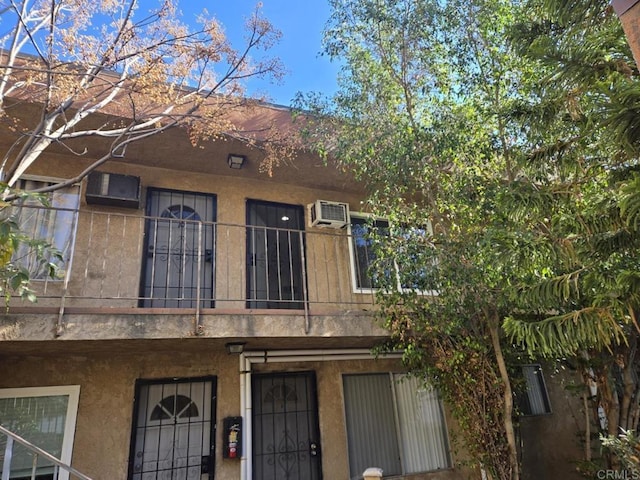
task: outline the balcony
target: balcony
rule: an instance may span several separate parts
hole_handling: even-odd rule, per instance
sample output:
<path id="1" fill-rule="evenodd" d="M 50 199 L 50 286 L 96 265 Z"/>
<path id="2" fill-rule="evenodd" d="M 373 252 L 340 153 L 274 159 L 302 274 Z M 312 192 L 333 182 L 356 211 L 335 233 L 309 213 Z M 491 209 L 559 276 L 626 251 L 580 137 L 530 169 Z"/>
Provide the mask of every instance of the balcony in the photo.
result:
<path id="1" fill-rule="evenodd" d="M 33 278 L 32 286 L 39 300 L 34 305 L 12 298 L 10 312 L 108 313 L 181 314 L 237 314 L 322 315 L 372 310 L 374 294 L 358 292 L 353 285 L 349 234 L 346 230 L 318 229 L 311 231 L 207 222 L 184 213 L 156 217 L 100 211 L 75 210 L 22 206 L 21 223 L 29 235 L 40 236 L 65 252 L 58 279 L 45 278 L 34 264 L 29 267 Z M 22 263 L 34 260 L 28 252 L 20 252 Z"/>

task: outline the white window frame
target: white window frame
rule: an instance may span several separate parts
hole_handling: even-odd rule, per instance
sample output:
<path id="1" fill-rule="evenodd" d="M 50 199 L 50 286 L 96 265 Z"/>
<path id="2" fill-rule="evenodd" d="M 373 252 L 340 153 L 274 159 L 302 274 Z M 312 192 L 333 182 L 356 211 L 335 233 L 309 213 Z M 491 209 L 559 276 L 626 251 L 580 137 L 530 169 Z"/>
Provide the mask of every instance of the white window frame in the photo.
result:
<path id="1" fill-rule="evenodd" d="M 356 212 L 349 212 L 348 236 L 349 242 L 349 250 L 352 287 L 354 293 L 372 294 L 377 292 L 378 288 L 358 287 L 358 272 L 356 257 L 351 219 L 356 218 L 368 220 L 371 219 L 377 221 L 383 221 L 388 222 L 387 219 L 375 216 L 371 214 Z"/>
<path id="2" fill-rule="evenodd" d="M 375 294 L 380 288 L 358 287 L 358 272 L 352 227 L 351 218 L 365 219 L 366 220 L 370 219 L 377 221 L 387 222 L 392 229 L 391 224 L 388 219 L 370 214 L 359 212 L 349 212 L 348 236 L 349 242 L 349 251 L 352 288 L 354 293 L 367 294 Z M 423 290 L 407 288 L 403 287 L 400 274 L 401 269 L 394 259 L 394 266 L 396 274 L 396 290 L 399 292 L 408 292 L 413 291 L 419 295 L 430 296 L 435 296 L 439 294 L 436 290 Z M 429 233 L 432 233 L 432 227 L 430 221 L 426 228 Z"/>
<path id="3" fill-rule="evenodd" d="M 13 398 L 25 398 L 55 396 L 68 396 L 68 401 L 60 460 L 67 465 L 71 465 L 79 399 L 80 385 L 66 385 L 66 386 L 32 387 L 0 389 L 0 399 Z M 69 472 L 64 469 L 60 469 L 58 476 L 58 480 L 69 480 Z"/>
<path id="4" fill-rule="evenodd" d="M 78 221 L 78 215 L 81 199 L 81 187 L 80 183 L 76 183 L 71 186 L 77 189 L 77 200 L 75 217 L 73 220 L 70 234 L 68 249 L 61 253 L 64 255 L 62 263 L 64 271 L 64 276 L 52 278 L 50 277 L 43 278 L 39 276 L 31 275 L 30 282 L 61 282 L 70 274 L 73 255 L 75 248 L 75 244 L 77 235 Z M 19 178 L 19 181 L 31 181 L 52 184 L 58 184 L 67 180 L 63 178 L 35 175 L 24 175 Z"/>

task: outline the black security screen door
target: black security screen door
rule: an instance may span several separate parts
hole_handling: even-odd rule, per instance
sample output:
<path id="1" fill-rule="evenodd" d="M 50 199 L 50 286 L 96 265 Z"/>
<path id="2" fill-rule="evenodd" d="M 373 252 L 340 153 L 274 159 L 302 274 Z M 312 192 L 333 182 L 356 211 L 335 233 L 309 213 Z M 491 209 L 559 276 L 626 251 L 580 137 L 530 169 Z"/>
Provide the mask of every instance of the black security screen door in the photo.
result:
<path id="1" fill-rule="evenodd" d="M 305 280 L 303 272 L 304 224 L 304 214 L 301 206 L 250 200 L 247 203 L 247 308 L 264 308 L 303 309 Z"/>
<path id="2" fill-rule="evenodd" d="M 216 404 L 216 377 L 195 379 L 184 379 L 161 381 L 138 381 L 136 388 L 136 400 L 128 479 L 133 480 L 213 480 L 214 466 L 215 437 L 214 433 Z"/>
<path id="3" fill-rule="evenodd" d="M 291 373 L 257 374 L 252 375 L 252 394 L 253 430 L 252 434 L 253 466 L 253 480 L 318 480 L 322 479 L 315 379 L 315 375 L 312 371 Z"/>
<path id="4" fill-rule="evenodd" d="M 209 308 L 213 307 L 215 261 L 215 241 L 216 197 L 212 195 L 177 191 L 150 189 L 147 201 L 147 216 L 145 236 L 145 257 L 141 289 L 142 299 L 141 304 L 145 307 L 166 307 L 194 308 L 200 301 L 200 307 Z"/>

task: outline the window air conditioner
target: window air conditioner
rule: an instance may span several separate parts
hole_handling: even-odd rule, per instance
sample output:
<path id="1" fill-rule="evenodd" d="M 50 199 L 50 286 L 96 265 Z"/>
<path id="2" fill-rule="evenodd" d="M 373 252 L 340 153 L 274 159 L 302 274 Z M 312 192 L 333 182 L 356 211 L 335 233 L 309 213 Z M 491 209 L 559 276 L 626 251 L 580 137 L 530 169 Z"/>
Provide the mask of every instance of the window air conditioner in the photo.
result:
<path id="1" fill-rule="evenodd" d="M 140 202 L 140 178 L 135 176 L 93 171 L 88 176 L 87 186 L 85 198 L 88 204 L 93 204 L 113 206 L 128 208 L 139 208 Z"/>
<path id="2" fill-rule="evenodd" d="M 309 215 L 311 227 L 342 228 L 348 224 L 348 217 L 349 207 L 347 203 L 334 202 L 330 201 L 318 200 L 309 205 L 310 215 Z"/>

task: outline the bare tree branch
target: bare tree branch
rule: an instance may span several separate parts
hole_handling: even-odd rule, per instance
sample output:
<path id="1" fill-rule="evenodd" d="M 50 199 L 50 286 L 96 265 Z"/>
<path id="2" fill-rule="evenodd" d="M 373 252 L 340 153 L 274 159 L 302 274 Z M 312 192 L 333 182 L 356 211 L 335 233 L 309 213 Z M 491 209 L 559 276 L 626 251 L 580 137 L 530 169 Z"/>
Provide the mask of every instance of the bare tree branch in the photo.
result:
<path id="1" fill-rule="evenodd" d="M 198 29 L 189 28 L 179 20 L 175 2 L 161 1 L 156 9 L 147 13 L 140 12 L 137 0 L 120 0 L 107 5 L 89 0 L 11 0 L 0 9 L 3 24 L 14 24 L 11 30 L 0 41 L 0 83 L 0 121 L 6 122 L 15 133 L 15 142 L 1 154 L 0 178 L 12 187 L 36 162 L 47 161 L 43 154 L 55 143 L 76 155 L 87 156 L 88 149 L 78 146 L 78 141 L 97 137 L 114 139 L 109 148 L 98 154 L 85 171 L 64 183 L 74 183 L 111 158 L 124 158 L 127 145 L 174 127 L 187 126 L 191 133 L 207 139 L 222 135 L 234 135 L 250 142 L 257 141 L 232 120 L 231 111 L 251 108 L 257 101 L 244 97 L 241 81 L 257 76 L 279 77 L 283 71 L 280 62 L 267 56 L 255 60 L 252 56 L 268 47 L 279 38 L 279 33 L 256 10 L 247 23 L 248 35 L 245 45 L 237 51 L 230 45 L 217 21 L 202 15 Z M 19 115 L 23 105 L 38 105 L 40 116 Z M 268 138 L 271 125 L 264 125 L 254 130 L 261 132 L 261 140 Z M 112 19 L 111 23 L 104 23 L 105 16 Z"/>

